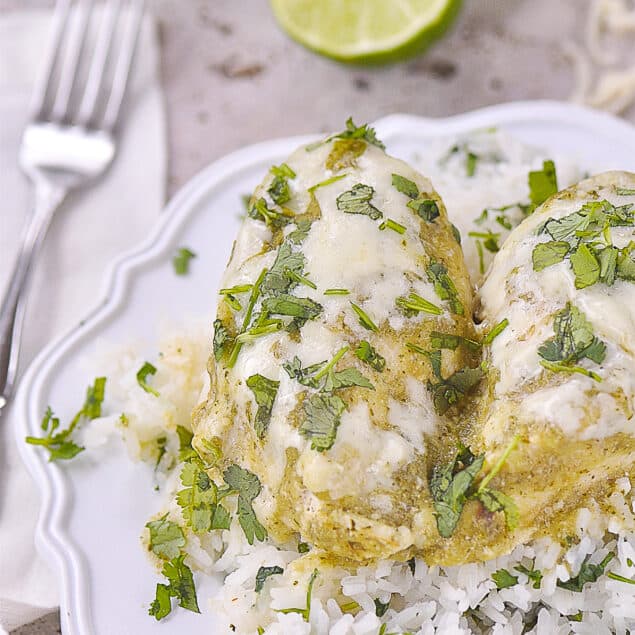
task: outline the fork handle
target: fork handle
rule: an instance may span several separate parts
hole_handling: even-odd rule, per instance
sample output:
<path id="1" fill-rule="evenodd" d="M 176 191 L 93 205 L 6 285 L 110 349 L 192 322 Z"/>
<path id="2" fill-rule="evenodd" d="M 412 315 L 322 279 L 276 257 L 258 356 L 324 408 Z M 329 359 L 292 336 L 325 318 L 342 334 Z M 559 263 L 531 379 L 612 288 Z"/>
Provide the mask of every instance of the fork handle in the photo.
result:
<path id="1" fill-rule="evenodd" d="M 21 246 L 9 280 L 9 284 L 0 305 L 0 411 L 8 402 L 13 392 L 18 366 L 21 335 L 26 299 L 26 291 L 33 262 L 52 219 L 53 214 L 65 198 L 67 190 L 38 181 L 35 188 L 35 201 L 33 211 L 23 237 Z"/>

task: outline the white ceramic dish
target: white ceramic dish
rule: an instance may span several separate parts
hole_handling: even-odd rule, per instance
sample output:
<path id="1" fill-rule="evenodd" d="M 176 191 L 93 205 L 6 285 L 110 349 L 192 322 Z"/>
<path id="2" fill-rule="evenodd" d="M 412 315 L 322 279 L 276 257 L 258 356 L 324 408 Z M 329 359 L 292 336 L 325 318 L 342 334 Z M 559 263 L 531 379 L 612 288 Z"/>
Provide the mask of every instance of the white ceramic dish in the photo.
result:
<path id="1" fill-rule="evenodd" d="M 192 635 L 216 632 L 213 615 L 200 616 L 179 609 L 164 623 L 158 624 L 146 614 L 158 577 L 140 547 L 139 535 L 148 517 L 159 508 L 160 495 L 153 491 L 151 470 L 129 461 L 121 444 L 114 443 L 96 457 L 87 452 L 66 465 L 48 464 L 45 453 L 24 443 L 25 434 L 39 434 L 39 422 L 48 403 L 66 421 L 80 405 L 85 388 L 91 380 L 76 361 L 90 352 L 96 339 L 118 342 L 140 339 L 151 342 L 156 335 L 156 322 L 166 319 L 177 323 L 188 315 L 208 315 L 213 310 L 217 285 L 226 263 L 239 222 L 240 195 L 251 190 L 271 164 L 279 162 L 307 138 L 295 137 L 249 146 L 214 163 L 191 180 L 172 200 L 149 239 L 135 251 L 123 255 L 108 271 L 101 300 L 81 324 L 41 353 L 24 376 L 16 400 L 16 436 L 22 456 L 42 493 L 42 506 L 35 543 L 60 576 L 62 631 L 71 635 L 181 633 Z M 376 122 L 377 133 L 391 153 L 407 160 L 416 152 L 425 152 L 426 142 L 433 137 L 452 135 L 483 127 L 501 126 L 525 142 L 575 158 L 583 169 L 594 172 L 612 169 L 635 170 L 635 127 L 610 116 L 562 103 L 530 102 L 501 105 L 445 119 L 427 119 L 397 114 Z M 172 271 L 171 258 L 177 246 L 188 245 L 198 254 L 189 277 L 176 277 Z M 218 581 L 208 579 L 197 584 L 202 612 L 206 612 L 206 599 Z"/>

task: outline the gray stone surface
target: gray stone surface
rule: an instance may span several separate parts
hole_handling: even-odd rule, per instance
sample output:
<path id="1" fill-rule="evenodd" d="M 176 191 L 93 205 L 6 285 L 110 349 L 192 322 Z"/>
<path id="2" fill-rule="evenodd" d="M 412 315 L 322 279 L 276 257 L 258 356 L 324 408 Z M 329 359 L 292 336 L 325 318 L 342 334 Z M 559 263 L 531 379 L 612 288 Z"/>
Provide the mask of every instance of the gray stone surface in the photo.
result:
<path id="1" fill-rule="evenodd" d="M 586 0 L 468 0 L 452 32 L 425 55 L 394 66 L 382 68 L 348 67 L 314 55 L 288 39 L 276 26 L 265 0 L 149 0 L 148 4 L 159 20 L 163 54 L 162 67 L 170 134 L 170 166 L 168 187 L 170 194 L 209 162 L 246 144 L 275 137 L 340 128 L 350 113 L 360 122 L 398 111 L 437 117 L 505 101 L 546 98 L 566 100 L 572 89 L 574 75 L 560 45 L 568 38 L 579 39 L 588 5 Z M 14 632 L 24 635 L 50 635 L 59 632 L 59 621 L 56 613 Z M 51 0 L 0 0 L 0 11 L 52 5 Z"/>

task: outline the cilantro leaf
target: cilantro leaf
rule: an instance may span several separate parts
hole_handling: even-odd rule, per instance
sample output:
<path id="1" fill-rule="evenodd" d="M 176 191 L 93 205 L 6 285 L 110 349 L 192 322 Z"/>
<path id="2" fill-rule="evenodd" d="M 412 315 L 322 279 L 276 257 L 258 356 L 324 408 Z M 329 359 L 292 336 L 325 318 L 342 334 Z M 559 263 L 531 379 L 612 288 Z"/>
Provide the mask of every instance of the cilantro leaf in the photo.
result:
<path id="1" fill-rule="evenodd" d="M 306 597 L 306 607 L 303 609 L 298 608 L 280 609 L 276 611 L 284 614 L 293 613 L 298 613 L 303 617 L 304 621 L 309 622 L 312 598 L 312 592 L 315 581 L 319 573 L 317 569 L 314 569 L 309 579 Z"/>
<path id="2" fill-rule="evenodd" d="M 213 350 L 216 361 L 219 361 L 232 343 L 232 339 L 227 329 L 220 319 L 216 319 L 213 324 L 214 328 L 213 345 Z"/>
<path id="3" fill-rule="evenodd" d="M 567 581 L 557 580 L 557 586 L 564 589 L 576 592 L 581 592 L 586 583 L 592 583 L 598 580 L 600 576 L 604 574 L 604 570 L 610 561 L 614 557 L 614 553 L 610 553 L 597 565 L 589 563 L 591 555 L 588 555 L 583 562 L 578 575 L 572 578 Z"/>
<path id="4" fill-rule="evenodd" d="M 138 385 L 146 392 L 158 397 L 160 396 L 158 391 L 148 385 L 147 381 L 147 377 L 151 375 L 155 375 L 157 371 L 156 367 L 150 363 L 146 361 L 139 370 L 136 375 Z"/>
<path id="5" fill-rule="evenodd" d="M 171 604 L 171 598 L 172 596 L 170 587 L 164 584 L 158 583 L 156 587 L 156 594 L 155 599 L 151 604 L 149 611 L 149 615 L 155 617 L 157 621 L 159 621 L 169 615 L 172 609 Z"/>
<path id="6" fill-rule="evenodd" d="M 390 605 L 390 600 L 385 603 L 381 602 L 378 598 L 374 600 L 375 608 L 375 615 L 380 618 L 384 616 L 388 609 Z"/>
<path id="7" fill-rule="evenodd" d="M 419 195 L 419 190 L 417 185 L 412 181 L 404 177 L 394 173 L 392 175 L 392 184 L 399 192 L 404 194 L 411 199 L 416 199 Z"/>
<path id="8" fill-rule="evenodd" d="M 81 408 L 75 415 L 66 429 L 59 430 L 60 422 L 59 418 L 54 416 L 52 409 L 48 405 L 40 426 L 46 434 L 42 437 L 26 436 L 25 443 L 45 447 L 49 453 L 49 461 L 60 460 L 70 460 L 83 451 L 84 447 L 80 446 L 72 440 L 72 435 L 75 429 L 85 420 L 92 420 L 100 417 L 105 393 L 106 377 L 97 377 L 92 384 L 88 386 L 84 403 Z"/>
<path id="9" fill-rule="evenodd" d="M 254 422 L 254 427 L 257 435 L 261 440 L 265 436 L 270 420 L 273 406 L 279 386 L 279 382 L 267 378 L 259 374 L 251 375 L 247 380 L 246 383 L 254 395 L 258 407 Z"/>
<path id="10" fill-rule="evenodd" d="M 459 402 L 479 384 L 484 375 L 481 368 L 465 368 L 455 372 L 445 379 L 441 377 L 439 382 L 428 382 L 428 390 L 432 392 L 435 409 L 438 414 L 442 415 L 446 413 L 448 409 Z M 440 359 L 438 363 L 438 368 L 440 368 Z M 435 368 L 434 362 L 432 367 Z"/>
<path id="11" fill-rule="evenodd" d="M 279 566 L 261 566 L 258 570 L 255 580 L 255 591 L 258 593 L 263 589 L 265 582 L 270 576 L 275 575 L 283 574 L 284 570 Z"/>
<path id="12" fill-rule="evenodd" d="M 390 229 L 398 234 L 402 235 L 406 232 L 407 228 L 403 225 L 393 220 L 393 219 L 388 218 L 380 224 L 378 228 L 381 232 L 386 229 Z"/>
<path id="13" fill-rule="evenodd" d="M 419 313 L 425 313 L 433 315 L 441 315 L 443 312 L 441 308 L 415 293 L 411 292 L 407 297 L 398 297 L 396 300 L 396 305 L 407 317 L 411 317 Z"/>
<path id="14" fill-rule="evenodd" d="M 348 168 L 356 167 L 358 158 L 365 152 L 367 145 L 364 141 L 357 139 L 340 139 L 334 141 L 332 148 L 325 162 L 326 169 L 333 171 L 339 171 Z"/>
<path id="15" fill-rule="evenodd" d="M 176 429 L 179 440 L 179 461 L 183 462 L 189 460 L 190 458 L 198 456 L 192 446 L 193 433 L 189 430 L 181 425 L 177 425 Z"/>
<path id="16" fill-rule="evenodd" d="M 344 213 L 365 215 L 369 216 L 373 221 L 383 217 L 383 213 L 373 206 L 370 201 L 374 194 L 375 190 L 370 186 L 358 183 L 350 190 L 344 192 L 338 196 L 336 200 L 337 208 Z"/>
<path id="17" fill-rule="evenodd" d="M 197 257 L 197 255 L 187 247 L 180 247 L 173 259 L 173 266 L 174 270 L 177 275 L 187 275 L 189 272 L 189 266 L 190 260 Z"/>
<path id="18" fill-rule="evenodd" d="M 491 344 L 496 337 L 509 325 L 509 320 L 506 318 L 504 318 L 487 333 L 483 339 L 482 344 L 484 346 L 492 345 Z"/>
<path id="19" fill-rule="evenodd" d="M 357 316 L 360 324 L 367 330 L 378 332 L 378 327 L 363 309 L 356 304 L 350 301 L 350 304 Z"/>
<path id="20" fill-rule="evenodd" d="M 267 190 L 274 202 L 278 205 L 282 205 L 288 202 L 291 198 L 291 194 L 288 183 L 288 179 L 294 179 L 296 175 L 294 171 L 285 163 L 283 163 L 279 166 L 272 166 L 271 173 L 274 174 L 274 178 L 270 186 Z"/>
<path id="21" fill-rule="evenodd" d="M 368 341 L 362 340 L 355 351 L 355 355 L 361 360 L 369 365 L 377 371 L 381 372 L 385 369 L 386 361 L 372 346 Z"/>
<path id="22" fill-rule="evenodd" d="M 408 202 L 407 206 L 411 209 L 421 218 L 426 221 L 431 222 L 440 216 L 440 211 L 437 202 L 431 199 L 425 197 L 425 194 L 424 196 Z"/>
<path id="23" fill-rule="evenodd" d="M 554 320 L 554 337 L 547 340 L 538 348 L 538 355 L 548 362 L 560 362 L 564 365 L 573 364 L 585 358 L 585 357 L 599 364 L 604 360 L 606 352 L 606 345 L 593 335 L 592 325 L 586 319 L 585 315 L 576 307 L 568 302 L 564 308 L 556 314 Z"/>
<path id="24" fill-rule="evenodd" d="M 255 539 L 262 541 L 266 540 L 267 534 L 266 529 L 261 525 L 256 516 L 252 506 L 252 502 L 260 493 L 261 489 L 261 485 L 257 476 L 251 472 L 232 463 L 223 474 L 224 481 L 229 486 L 231 490 L 238 493 L 238 507 L 237 507 L 239 523 L 243 530 L 249 544 L 252 545 Z"/>
<path id="25" fill-rule="evenodd" d="M 340 422 L 342 413 L 346 410 L 346 403 L 336 395 L 325 393 L 317 393 L 304 400 L 303 405 L 305 416 L 300 426 L 300 433 L 311 441 L 312 450 L 322 451 L 330 449 L 333 445 Z"/>
<path id="26" fill-rule="evenodd" d="M 545 200 L 558 191 L 557 176 L 554 161 L 548 160 L 543 162 L 543 169 L 529 172 L 528 179 L 528 183 L 530 191 L 530 199 L 534 208 L 540 206 Z"/>
<path id="27" fill-rule="evenodd" d="M 464 315 L 464 308 L 458 296 L 458 292 L 453 282 L 449 276 L 447 269 L 443 264 L 436 262 L 431 262 L 426 270 L 428 280 L 434 285 L 434 289 L 438 297 L 442 300 L 448 301 L 452 313 L 459 315 Z"/>
<path id="28" fill-rule="evenodd" d="M 432 331 L 430 334 L 430 339 L 432 348 L 439 349 L 456 350 L 459 345 L 464 345 L 469 351 L 478 352 L 481 348 L 481 344 L 468 338 L 454 334 Z"/>
<path id="29" fill-rule="evenodd" d="M 325 392 L 332 392 L 337 389 L 357 386 L 374 390 L 374 386 L 360 371 L 352 367 L 339 371 L 332 371 L 327 374 L 323 389 Z"/>
<path id="30" fill-rule="evenodd" d="M 162 573 L 169 582 L 168 588 L 171 596 L 177 599 L 179 606 L 193 612 L 200 613 L 197 601 L 196 590 L 191 569 L 184 562 L 185 554 L 164 563 Z"/>
<path id="31" fill-rule="evenodd" d="M 533 269 L 538 272 L 552 265 L 564 260 L 565 256 L 569 253 L 570 247 L 569 243 L 565 241 L 548 241 L 550 242 L 540 243 L 533 248 L 532 255 Z"/>
<path id="32" fill-rule="evenodd" d="M 635 195 L 635 189 L 631 189 L 618 187 L 616 185 L 615 190 L 616 194 L 623 196 L 631 196 Z"/>
<path id="33" fill-rule="evenodd" d="M 599 261 L 600 267 L 599 277 L 600 281 L 610 286 L 610 285 L 614 284 L 616 278 L 618 257 L 620 253 L 620 250 L 613 246 L 608 246 L 596 253 L 597 259 Z"/>
<path id="34" fill-rule="evenodd" d="M 518 577 L 513 575 L 505 569 L 500 569 L 491 575 L 493 580 L 496 584 L 497 589 L 502 590 L 500 589 L 508 588 L 514 586 L 518 583 Z"/>
<path id="35" fill-rule="evenodd" d="M 315 192 L 315 190 L 326 186 L 345 178 L 348 174 L 340 174 L 331 177 L 319 182 L 308 188 L 308 192 L 311 193 Z"/>
<path id="36" fill-rule="evenodd" d="M 262 303 L 263 309 L 272 315 L 279 315 L 288 316 L 305 319 L 313 319 L 321 313 L 323 306 L 309 298 L 297 297 L 283 293 L 276 296 L 267 298 Z"/>
<path id="37" fill-rule="evenodd" d="M 525 566 L 521 564 L 514 567 L 516 571 L 523 574 L 527 576 L 529 580 L 533 582 L 532 586 L 535 590 L 540 588 L 543 575 L 541 571 L 533 568 L 533 564 L 531 570 L 526 568 Z"/>
<path id="38" fill-rule="evenodd" d="M 345 139 L 361 139 L 372 145 L 373 145 L 385 151 L 385 145 L 377 138 L 375 129 L 367 124 L 363 124 L 362 126 L 356 126 L 353 121 L 352 117 L 349 117 L 346 122 L 346 130 L 326 140 L 329 141 L 334 138 Z"/>
<path id="39" fill-rule="evenodd" d="M 285 240 L 278 250 L 275 261 L 271 267 L 267 272 L 261 286 L 262 293 L 266 295 L 277 295 L 289 292 L 295 285 L 296 280 L 292 276 L 302 274 L 306 260 L 304 256 L 301 252 L 292 252 L 291 245 Z"/>
<path id="40" fill-rule="evenodd" d="M 248 216 L 255 220 L 259 220 L 263 222 L 272 229 L 279 229 L 293 221 L 293 214 L 286 210 L 286 207 L 282 212 L 269 208 L 265 199 L 261 197 L 262 198 L 257 199 L 248 211 Z"/>
<path id="41" fill-rule="evenodd" d="M 503 512 L 505 517 L 507 527 L 510 531 L 514 529 L 518 526 L 519 518 L 519 513 L 518 508 L 513 499 L 502 492 L 486 488 L 478 490 L 475 496 L 489 512 Z"/>
<path id="42" fill-rule="evenodd" d="M 630 281 L 635 281 L 635 261 L 632 254 L 635 253 L 635 243 L 631 242 L 630 244 L 620 250 L 617 261 L 616 274 L 617 278 Z"/>
<path id="43" fill-rule="evenodd" d="M 593 285 L 600 280 L 600 264 L 597 258 L 591 249 L 586 244 L 581 243 L 573 253 L 569 257 L 571 266 L 575 276 L 575 288 L 580 289 Z"/>
<path id="44" fill-rule="evenodd" d="M 168 513 L 157 520 L 149 522 L 146 525 L 150 533 L 149 549 L 160 558 L 166 560 L 171 560 L 178 557 L 181 551 L 181 548 L 185 546 L 186 542 L 183 531 L 177 523 L 168 520 Z"/>
<path id="45" fill-rule="evenodd" d="M 484 456 L 475 457 L 466 447 L 460 446 L 451 462 L 444 466 L 435 466 L 430 479 L 430 486 L 436 518 L 438 533 L 445 538 L 450 537 L 455 530 L 467 498 L 466 494 L 483 465 Z"/>

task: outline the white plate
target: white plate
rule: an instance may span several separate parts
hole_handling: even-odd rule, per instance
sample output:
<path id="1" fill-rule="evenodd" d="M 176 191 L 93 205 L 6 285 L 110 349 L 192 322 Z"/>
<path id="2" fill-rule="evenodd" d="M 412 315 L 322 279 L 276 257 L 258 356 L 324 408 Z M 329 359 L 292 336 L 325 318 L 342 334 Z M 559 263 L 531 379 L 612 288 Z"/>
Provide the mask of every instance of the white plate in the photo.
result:
<path id="1" fill-rule="evenodd" d="M 16 434 L 22 457 L 42 492 L 42 508 L 36 535 L 37 546 L 60 576 L 62 626 L 64 634 L 146 634 L 176 632 L 192 635 L 214 633 L 214 618 L 178 610 L 161 625 L 146 614 L 158 577 L 140 546 L 139 535 L 148 517 L 160 507 L 160 495 L 153 491 L 151 471 L 145 466 L 131 463 L 120 444 L 98 461 L 87 452 L 63 466 L 47 462 L 45 453 L 24 443 L 25 434 L 40 435 L 39 422 L 48 403 L 66 421 L 81 404 L 84 389 L 91 380 L 76 361 L 91 351 L 97 338 L 119 343 L 136 338 L 153 340 L 158 320 L 180 321 L 187 315 L 209 315 L 214 307 L 216 290 L 239 225 L 240 195 L 250 191 L 273 163 L 278 163 L 307 138 L 294 137 L 251 146 L 221 159 L 198 174 L 172 199 L 152 235 L 140 248 L 123 256 L 109 269 L 101 302 L 78 327 L 43 351 L 25 374 L 16 399 Z M 396 114 L 376 122 L 378 137 L 384 140 L 390 153 L 408 160 L 415 152 L 423 153 L 430 138 L 461 133 L 477 128 L 496 126 L 505 128 L 521 140 L 555 153 L 568 154 L 589 172 L 617 169 L 635 170 L 635 128 L 611 116 L 564 104 L 541 102 L 502 105 L 446 119 L 427 119 Z M 188 245 L 198 254 L 189 277 L 175 277 L 170 260 L 177 246 Z M 198 584 L 200 608 L 206 612 L 206 598 L 220 582 L 208 579 Z"/>

